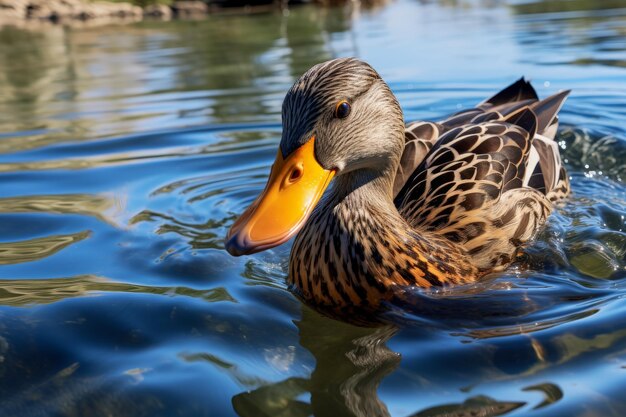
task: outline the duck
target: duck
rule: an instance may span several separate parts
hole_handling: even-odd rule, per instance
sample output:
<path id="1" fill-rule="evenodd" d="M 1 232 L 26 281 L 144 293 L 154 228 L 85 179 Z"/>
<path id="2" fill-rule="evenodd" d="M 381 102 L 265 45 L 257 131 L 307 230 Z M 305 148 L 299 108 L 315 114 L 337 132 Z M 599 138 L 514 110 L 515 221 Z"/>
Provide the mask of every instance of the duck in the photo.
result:
<path id="1" fill-rule="evenodd" d="M 523 77 L 479 104 L 438 121 L 417 121 L 406 124 L 400 104 L 388 85 L 373 67 L 357 58 L 338 58 L 312 66 L 287 92 L 282 107 L 282 134 L 277 154 L 264 190 L 232 225 L 225 238 L 225 247 L 232 256 L 248 255 L 280 245 L 293 238 L 287 282 L 292 290 L 309 304 L 334 311 L 356 307 L 371 310 L 416 290 L 437 289 L 476 283 L 489 274 L 505 270 L 536 235 L 558 202 L 570 193 L 569 180 L 555 140 L 559 112 L 570 91 L 562 91 L 541 100 L 529 81 Z"/>

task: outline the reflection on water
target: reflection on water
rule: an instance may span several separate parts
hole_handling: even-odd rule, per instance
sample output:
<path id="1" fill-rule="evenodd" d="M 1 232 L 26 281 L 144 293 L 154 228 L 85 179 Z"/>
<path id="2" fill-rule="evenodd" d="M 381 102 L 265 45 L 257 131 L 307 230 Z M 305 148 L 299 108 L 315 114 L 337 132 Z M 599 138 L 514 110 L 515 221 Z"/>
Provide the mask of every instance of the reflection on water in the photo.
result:
<path id="1" fill-rule="evenodd" d="M 8 26 L 0 27 L 0 44 L 13 46 L 0 49 L 0 87 L 5 98 L 0 102 L 0 116 L 4 132 L 12 132 L 0 145 L 0 152 L 6 153 L 40 148 L 54 143 L 106 137 L 110 135 L 186 125 L 215 122 L 275 120 L 284 93 L 283 86 L 313 64 L 330 58 L 332 54 L 326 42 L 329 34 L 347 30 L 344 11 L 309 9 L 305 12 L 294 12 L 287 18 L 278 12 L 254 16 L 227 16 L 207 22 L 172 22 L 167 24 L 147 22 L 120 30 L 114 27 L 70 31 L 53 25 L 45 31 L 26 31 Z M 269 56 L 263 56 L 270 48 L 276 50 Z M 275 61 L 283 58 L 284 63 L 277 67 Z"/>
<path id="2" fill-rule="evenodd" d="M 626 380 L 626 168 L 626 3 L 622 1 L 399 1 L 377 9 L 299 7 L 283 12 L 249 15 L 213 16 L 208 21 L 146 22 L 126 26 L 74 29 L 52 26 L 44 30 L 0 27 L 0 416 L 230 416 L 626 416 L 622 390 Z M 285 288 L 289 245 L 246 258 L 231 258 L 223 249 L 223 234 L 263 187 L 280 137 L 280 108 L 285 92 L 295 78 L 319 60 L 354 54 L 372 63 L 396 92 L 408 120 L 439 117 L 473 105 L 522 74 L 531 78 L 542 96 L 567 87 L 574 90 L 564 109 L 559 143 L 572 178 L 573 196 L 558 209 L 515 267 L 475 285 L 438 292 L 415 292 L 412 304 L 390 306 L 380 327 L 361 327 L 323 317 L 302 304 Z"/>
<path id="3" fill-rule="evenodd" d="M 51 194 L 49 195 L 30 195 L 15 197 L 0 198 L 0 213 L 43 213 L 66 214 L 77 214 L 93 216 L 104 222 L 113 223 L 113 219 L 107 215 L 107 212 L 111 212 L 115 209 L 121 210 L 119 202 L 113 199 L 103 195 L 75 194 Z"/>
<path id="4" fill-rule="evenodd" d="M 528 391 L 536 391 L 540 392 L 544 394 L 544 399 L 541 403 L 534 407 L 534 409 L 542 408 L 554 403 L 562 399 L 563 397 L 563 393 L 561 389 L 556 385 L 549 383 L 543 383 L 537 385 L 528 387 L 523 390 Z"/>
<path id="5" fill-rule="evenodd" d="M 0 243 L 0 265 L 5 264 L 30 262 L 50 256 L 72 244 L 80 241 L 89 237 L 90 233 L 86 230 L 78 233 L 66 235 L 54 235 L 17 242 L 10 242 Z"/>
<path id="6" fill-rule="evenodd" d="M 445 416 L 456 417 L 471 416 L 475 415 L 480 416 L 492 417 L 504 415 L 525 405 L 525 403 L 517 402 L 500 402 L 488 397 L 482 396 L 470 398 L 461 404 L 453 404 L 434 407 L 411 415 L 411 417 L 424 417 Z"/>
<path id="7" fill-rule="evenodd" d="M 308 416 L 312 414 L 316 416 L 390 416 L 386 406 L 379 398 L 377 392 L 379 385 L 384 377 L 396 369 L 400 361 L 400 356 L 387 347 L 386 343 L 398 330 L 390 325 L 374 329 L 353 327 L 330 319 L 322 319 L 309 309 L 304 308 L 301 320 L 296 322 L 300 338 L 299 343 L 315 357 L 315 367 L 309 378 L 291 378 L 258 388 L 233 397 L 233 406 L 238 415 L 243 417 L 260 416 Z M 303 402 L 298 398 L 305 393 L 310 393 L 310 403 Z"/>
<path id="8" fill-rule="evenodd" d="M 78 276 L 67 278 L 52 278 L 40 280 L 3 280 L 0 290 L 0 304 L 7 306 L 22 306 L 46 304 L 57 302 L 68 298 L 86 296 L 95 293 L 120 292 L 154 294 L 174 296 L 187 296 L 202 299 L 208 302 L 219 301 L 229 301 L 236 302 L 224 287 L 211 289 L 199 290 L 183 287 L 159 287 L 113 282 L 96 276 Z"/>

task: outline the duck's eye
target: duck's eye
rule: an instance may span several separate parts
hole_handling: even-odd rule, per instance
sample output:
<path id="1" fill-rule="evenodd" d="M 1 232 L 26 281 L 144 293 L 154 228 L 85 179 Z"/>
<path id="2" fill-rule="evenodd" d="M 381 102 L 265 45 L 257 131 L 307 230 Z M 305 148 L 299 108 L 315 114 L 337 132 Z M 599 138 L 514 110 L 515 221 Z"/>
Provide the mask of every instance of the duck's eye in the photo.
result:
<path id="1" fill-rule="evenodd" d="M 335 117 L 341 119 L 347 118 L 350 113 L 351 109 L 351 108 L 350 104 L 345 100 L 341 100 L 337 105 L 335 111 Z"/>

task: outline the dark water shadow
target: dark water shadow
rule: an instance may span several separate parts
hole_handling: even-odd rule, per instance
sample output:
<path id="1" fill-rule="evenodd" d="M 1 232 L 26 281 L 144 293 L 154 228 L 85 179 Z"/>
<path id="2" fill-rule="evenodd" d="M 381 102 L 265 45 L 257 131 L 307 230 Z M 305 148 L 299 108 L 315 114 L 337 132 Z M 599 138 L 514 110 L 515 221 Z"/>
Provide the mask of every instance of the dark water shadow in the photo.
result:
<path id="1" fill-rule="evenodd" d="M 300 336 L 300 344 L 315 356 L 316 366 L 309 378 L 291 378 L 236 395 L 232 400 L 233 407 L 240 417 L 265 416 L 307 416 L 312 414 L 316 416 L 390 416 L 386 406 L 378 397 L 377 390 L 384 377 L 396 369 L 400 361 L 400 355 L 392 351 L 386 346 L 386 342 L 396 333 L 397 328 L 390 326 L 375 328 L 360 328 L 320 316 L 304 306 L 302 318 L 296 322 Z M 302 401 L 303 394 L 310 394 L 310 402 Z"/>
<path id="2" fill-rule="evenodd" d="M 300 344 L 312 354 L 316 363 L 309 377 L 292 377 L 275 383 L 265 384 L 258 388 L 235 395 L 232 399 L 233 408 L 240 417 L 271 417 L 294 416 L 339 417 L 343 416 L 360 417 L 387 417 L 392 414 L 378 392 L 381 381 L 398 369 L 402 357 L 388 347 L 387 343 L 401 328 L 391 325 L 376 327 L 358 327 L 322 316 L 303 306 L 302 317 L 296 324 L 299 330 Z M 442 404 L 421 409 L 408 415 L 412 417 L 454 417 L 475 416 L 492 417 L 505 415 L 528 405 L 523 401 L 502 401 L 483 395 L 474 395 L 459 403 L 446 402 L 442 397 Z M 543 383 L 526 387 L 522 391 L 536 391 L 543 394 L 543 399 L 534 409 L 542 408 L 557 402 L 563 398 L 563 392 L 557 384 Z M 418 394 L 414 401 L 416 405 L 421 402 Z"/>

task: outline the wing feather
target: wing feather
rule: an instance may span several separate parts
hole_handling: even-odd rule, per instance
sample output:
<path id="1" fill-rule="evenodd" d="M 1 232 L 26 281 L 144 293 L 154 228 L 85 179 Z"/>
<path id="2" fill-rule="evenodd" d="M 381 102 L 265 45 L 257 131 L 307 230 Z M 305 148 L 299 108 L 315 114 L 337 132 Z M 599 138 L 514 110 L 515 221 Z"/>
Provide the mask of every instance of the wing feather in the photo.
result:
<path id="1" fill-rule="evenodd" d="M 398 193 L 405 183 L 408 178 L 415 170 L 429 152 L 439 137 L 443 130 L 441 125 L 431 122 L 414 122 L 407 126 L 405 133 L 405 146 L 395 179 L 393 193 L 394 197 Z"/>
<path id="2" fill-rule="evenodd" d="M 569 186 L 566 173 L 562 166 L 557 144 L 553 139 L 558 123 L 557 114 L 569 92 L 558 93 L 540 101 L 530 83 L 521 79 L 471 110 L 465 110 L 437 123 L 421 122 L 407 126 L 406 145 L 394 187 L 395 204 L 408 223 L 417 230 L 433 231 L 464 246 L 479 268 L 492 269 L 509 264 L 519 245 L 532 238 L 539 225 L 545 220 L 551 209 L 551 203 L 568 194 Z"/>

